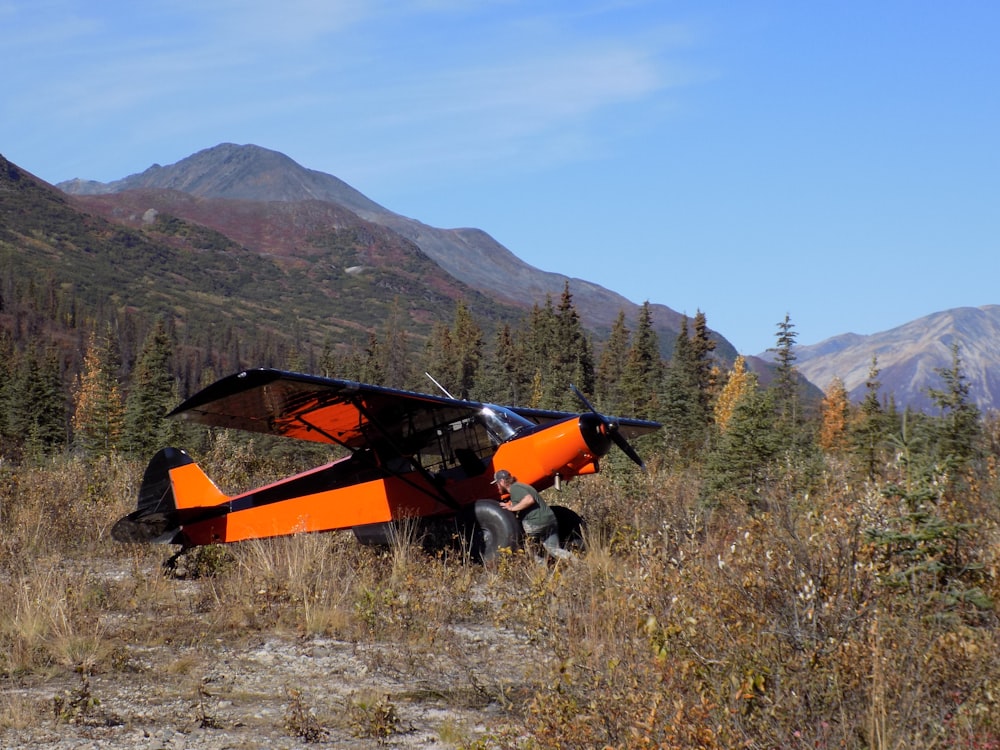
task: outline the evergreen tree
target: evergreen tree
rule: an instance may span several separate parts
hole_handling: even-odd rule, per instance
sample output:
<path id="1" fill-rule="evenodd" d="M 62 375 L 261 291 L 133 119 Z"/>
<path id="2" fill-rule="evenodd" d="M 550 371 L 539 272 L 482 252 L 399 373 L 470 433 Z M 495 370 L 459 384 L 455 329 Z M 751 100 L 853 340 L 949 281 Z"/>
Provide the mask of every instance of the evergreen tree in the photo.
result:
<path id="1" fill-rule="evenodd" d="M 591 344 L 585 333 L 572 300 L 568 282 L 566 282 L 559 304 L 554 313 L 553 323 L 553 337 L 547 351 L 550 364 L 546 379 L 544 401 L 556 409 L 570 410 L 580 407 L 569 385 L 574 385 L 585 394 L 592 394 L 594 387 L 594 368 Z"/>
<path id="2" fill-rule="evenodd" d="M 68 431 L 67 406 L 59 356 L 55 346 L 48 346 L 43 352 L 33 347 L 22 357 L 12 391 L 12 425 L 14 433 L 22 439 L 26 454 L 41 457 L 66 444 Z"/>
<path id="3" fill-rule="evenodd" d="M 436 323 L 433 328 L 426 344 L 424 355 L 424 370 L 453 395 L 459 386 L 461 378 L 461 367 L 451 329 L 443 323 Z"/>
<path id="4" fill-rule="evenodd" d="M 355 359 L 356 379 L 362 382 L 374 384 L 382 384 L 385 379 L 384 363 L 385 359 L 382 346 L 376 333 L 372 332 L 368 338 L 367 344 L 361 353 Z"/>
<path id="5" fill-rule="evenodd" d="M 772 465 L 782 448 L 782 442 L 775 428 L 774 394 L 772 390 L 760 391 L 754 387 L 738 399 L 732 414 L 706 462 L 704 490 L 708 500 L 717 501 L 728 498 L 738 499 L 755 509 L 759 507 L 762 491 L 772 469 Z"/>
<path id="6" fill-rule="evenodd" d="M 406 314 L 400 299 L 396 296 L 386 318 L 381 350 L 383 379 L 378 384 L 394 388 L 403 388 L 411 385 L 410 353 L 407 341 L 405 318 Z"/>
<path id="7" fill-rule="evenodd" d="M 968 380 L 963 371 L 958 344 L 954 343 L 952 347 L 952 364 L 950 368 L 938 368 L 934 371 L 944 380 L 944 387 L 940 389 L 928 388 L 928 394 L 934 403 L 941 411 L 941 416 L 935 423 L 934 435 L 939 457 L 955 462 L 960 465 L 966 464 L 975 457 L 979 440 L 982 431 L 979 410 L 970 400 L 970 389 Z"/>
<path id="8" fill-rule="evenodd" d="M 702 311 L 698 310 L 695 315 L 690 343 L 690 356 L 703 409 L 708 414 L 718 386 L 718 369 L 715 362 L 713 353 L 718 343 L 711 338 L 710 332 L 707 326 L 707 317 Z"/>
<path id="9" fill-rule="evenodd" d="M 625 364 L 630 346 L 630 333 L 626 325 L 625 312 L 621 309 L 612 328 L 607 342 L 599 358 L 595 381 L 595 394 L 598 407 L 607 413 L 616 414 L 622 412 L 622 380 Z"/>
<path id="10" fill-rule="evenodd" d="M 477 390 L 483 351 L 483 333 L 463 301 L 456 303 L 454 322 L 450 328 L 442 324 L 435 325 L 425 347 L 424 358 L 424 370 L 453 395 L 457 398 L 482 398 L 482 393 Z"/>
<path id="11" fill-rule="evenodd" d="M 496 333 L 492 356 L 485 361 L 481 376 L 478 381 L 478 400 L 504 404 L 526 404 L 529 399 L 529 382 L 524 367 L 524 358 L 510 326 L 505 323 Z"/>
<path id="12" fill-rule="evenodd" d="M 640 309 L 637 326 L 622 374 L 622 402 L 624 415 L 632 417 L 651 418 L 659 412 L 659 392 L 663 375 L 663 365 L 660 355 L 657 336 L 652 324 L 652 314 L 647 300 Z"/>
<path id="13" fill-rule="evenodd" d="M 322 376 L 332 378 L 338 378 L 345 377 L 339 371 L 340 363 L 335 350 L 333 342 L 328 335 L 324 342 L 319 362 L 319 371 Z"/>
<path id="14" fill-rule="evenodd" d="M 16 350 L 9 334 L 5 331 L 0 331 L 0 435 L 3 439 L 0 449 L 5 453 L 3 446 L 10 442 L 15 442 L 13 439 L 16 434 L 14 427 L 14 410 L 16 403 L 14 388 L 16 381 L 18 359 L 16 355 Z"/>
<path id="15" fill-rule="evenodd" d="M 776 370 L 774 380 L 771 387 L 775 396 L 775 404 L 779 421 L 785 429 L 792 433 L 797 429 L 799 417 L 798 394 L 794 364 L 796 357 L 793 349 L 797 333 L 793 330 L 795 326 L 790 322 L 790 317 L 787 313 L 784 320 L 778 324 L 778 331 L 776 337 L 776 346 L 767 351 L 775 353 Z"/>
<path id="16" fill-rule="evenodd" d="M 557 404 L 552 402 L 554 359 L 551 353 L 558 348 L 557 337 L 557 319 L 551 298 L 547 297 L 544 306 L 540 307 L 536 304 L 530 314 L 524 349 L 526 361 L 526 371 L 530 373 L 531 389 L 531 406 L 542 408 L 556 408 Z"/>
<path id="17" fill-rule="evenodd" d="M 902 482 L 887 485 L 882 491 L 889 507 L 898 507 L 899 515 L 880 516 L 878 526 L 865 532 L 881 553 L 878 569 L 883 584 L 906 592 L 918 602 L 924 614 L 937 620 L 958 624 L 964 620 L 979 624 L 995 608 L 989 596 L 979 585 L 981 563 L 968 551 L 974 523 L 955 521 L 945 495 L 950 483 L 946 469 L 935 461 L 933 455 L 919 435 L 910 434 L 908 417 L 904 414 L 901 433 L 893 441 L 898 461 L 903 470 Z M 961 371 L 955 362 L 952 373 Z"/>
<path id="18" fill-rule="evenodd" d="M 302 353 L 302 349 L 297 345 L 291 348 L 284 357 L 279 358 L 281 369 L 290 371 L 303 373 L 308 371 L 308 366 Z"/>
<path id="19" fill-rule="evenodd" d="M 456 383 L 457 391 L 452 391 L 456 397 L 466 399 L 475 397 L 476 382 L 479 376 L 483 351 L 483 331 L 474 320 L 468 308 L 463 301 L 459 300 L 456 306 L 452 338 L 454 345 L 458 377 Z"/>
<path id="20" fill-rule="evenodd" d="M 173 355 L 173 343 L 162 319 L 158 319 L 145 339 L 132 375 L 125 403 L 124 424 L 122 443 L 124 450 L 139 456 L 148 456 L 160 449 L 165 426 L 165 416 L 175 402 L 174 379 L 171 373 L 171 363 Z"/>
<path id="21" fill-rule="evenodd" d="M 664 375 L 662 399 L 658 416 L 663 424 L 663 437 L 668 448 L 680 457 L 691 458 L 704 443 L 709 422 L 708 412 L 699 387 L 699 363 L 696 359 L 695 349 L 688 333 L 688 320 L 685 316 L 675 343 L 674 353 Z"/>
<path id="22" fill-rule="evenodd" d="M 124 408 L 119 382 L 120 362 L 114 337 L 108 332 L 100 337 L 93 331 L 88 340 L 83 366 L 75 396 L 72 422 L 74 443 L 85 452 L 96 455 L 108 455 L 117 448 L 123 428 Z"/>
<path id="23" fill-rule="evenodd" d="M 877 362 L 877 356 L 873 355 L 865 385 L 866 394 L 856 418 L 851 427 L 850 438 L 855 453 L 861 460 L 868 478 L 874 480 L 877 476 L 882 448 L 889 433 L 886 417 L 881 406 L 879 394 L 881 386 L 878 376 L 880 371 Z"/>

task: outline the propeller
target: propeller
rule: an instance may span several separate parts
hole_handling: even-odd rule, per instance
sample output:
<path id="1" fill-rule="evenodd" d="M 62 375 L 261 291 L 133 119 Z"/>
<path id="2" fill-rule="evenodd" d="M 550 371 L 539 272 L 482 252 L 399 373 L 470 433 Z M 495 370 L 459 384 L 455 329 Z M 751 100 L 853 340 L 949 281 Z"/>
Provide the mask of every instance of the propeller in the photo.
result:
<path id="1" fill-rule="evenodd" d="M 602 434 L 608 437 L 635 463 L 644 470 L 646 469 L 643 460 L 620 432 L 620 426 L 618 422 L 598 412 L 584 395 L 575 385 L 571 384 L 570 387 L 587 410 L 599 420 Z"/>

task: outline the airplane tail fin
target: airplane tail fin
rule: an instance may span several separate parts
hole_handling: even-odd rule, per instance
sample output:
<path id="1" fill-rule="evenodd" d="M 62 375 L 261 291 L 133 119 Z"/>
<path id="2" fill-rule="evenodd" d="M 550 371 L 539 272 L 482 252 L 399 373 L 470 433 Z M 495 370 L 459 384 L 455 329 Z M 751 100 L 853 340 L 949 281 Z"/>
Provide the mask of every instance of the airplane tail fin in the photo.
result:
<path id="1" fill-rule="evenodd" d="M 111 536 L 119 542 L 177 543 L 181 525 L 187 520 L 203 513 L 190 513 L 195 509 L 206 511 L 213 506 L 218 506 L 229 499 L 208 477 L 185 451 L 175 448 L 164 448 L 155 455 L 146 468 L 139 492 L 137 509 L 117 522 L 111 529 Z"/>

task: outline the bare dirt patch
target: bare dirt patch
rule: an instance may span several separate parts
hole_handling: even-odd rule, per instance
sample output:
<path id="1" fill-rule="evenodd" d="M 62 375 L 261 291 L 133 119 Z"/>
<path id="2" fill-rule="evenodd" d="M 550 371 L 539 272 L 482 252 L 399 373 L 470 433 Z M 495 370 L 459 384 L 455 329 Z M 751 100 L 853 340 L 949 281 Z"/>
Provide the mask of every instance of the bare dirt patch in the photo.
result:
<path id="1" fill-rule="evenodd" d="M 521 696 L 529 694 L 525 665 L 538 665 L 531 636 L 496 623 L 496 606 L 488 591 L 490 572 L 470 565 L 463 573 L 475 579 L 459 597 L 469 600 L 458 617 L 407 623 L 407 613 L 425 596 L 434 597 L 416 570 L 374 596 L 355 580 L 350 612 L 340 619 L 351 622 L 352 637 L 304 632 L 301 601 L 261 584 L 234 583 L 235 572 L 198 580 L 165 579 L 153 560 L 127 571 L 111 560 L 89 565 L 86 580 L 104 604 L 91 625 L 76 632 L 97 633 L 101 640 L 73 653 L 86 655 L 22 669 L 0 678 L 0 748 L 187 748 L 422 747 L 469 747 L 504 721 Z M 447 567 L 428 558 L 413 565 Z M 66 576 L 76 581 L 73 564 Z"/>

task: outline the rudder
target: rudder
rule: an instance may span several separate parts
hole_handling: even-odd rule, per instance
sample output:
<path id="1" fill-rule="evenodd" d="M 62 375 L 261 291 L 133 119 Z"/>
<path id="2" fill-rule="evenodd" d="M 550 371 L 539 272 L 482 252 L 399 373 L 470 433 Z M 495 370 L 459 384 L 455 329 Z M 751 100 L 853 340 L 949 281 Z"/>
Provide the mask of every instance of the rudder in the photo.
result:
<path id="1" fill-rule="evenodd" d="M 137 509 L 121 519 L 112 527 L 111 534 L 116 541 L 136 543 L 175 543 L 179 533 L 182 520 L 180 510 L 218 505 L 228 499 L 214 484 L 185 451 L 169 447 L 161 450 L 151 459 L 144 473 L 138 496 Z"/>

